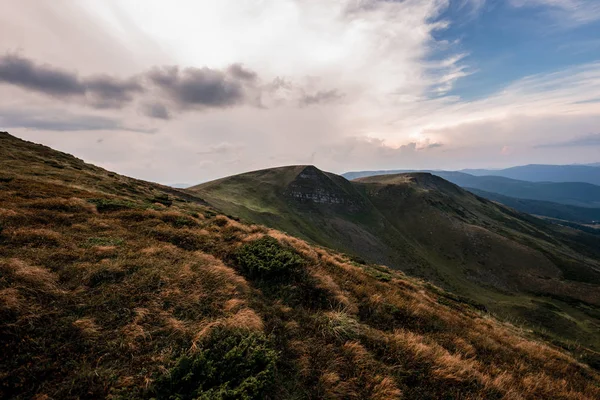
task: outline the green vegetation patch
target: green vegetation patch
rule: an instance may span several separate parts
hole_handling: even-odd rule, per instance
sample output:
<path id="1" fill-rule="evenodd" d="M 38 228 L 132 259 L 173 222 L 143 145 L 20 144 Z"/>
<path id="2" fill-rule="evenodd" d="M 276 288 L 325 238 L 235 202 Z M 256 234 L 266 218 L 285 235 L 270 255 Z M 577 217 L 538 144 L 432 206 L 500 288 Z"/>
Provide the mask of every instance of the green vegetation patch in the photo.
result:
<path id="1" fill-rule="evenodd" d="M 156 385 L 157 399 L 175 399 L 179 400 L 196 399 L 245 399 L 264 398 L 273 381 L 278 355 L 271 345 L 269 341 L 263 334 L 239 331 L 232 331 L 220 328 L 211 333 L 199 352 L 181 356 L 168 374 L 158 379 Z"/>
<path id="2" fill-rule="evenodd" d="M 94 204 L 99 212 L 107 212 L 124 210 L 129 209 L 140 208 L 137 204 L 132 202 L 119 199 L 114 199 L 101 198 L 97 199 L 93 199 L 87 200 L 91 203 Z"/>
<path id="3" fill-rule="evenodd" d="M 287 275 L 302 268 L 307 262 L 290 248 L 283 245 L 276 239 L 267 235 L 259 239 L 240 247 L 236 254 L 236 260 L 241 269 L 250 277 L 275 277 Z"/>
<path id="4" fill-rule="evenodd" d="M 375 265 L 370 265 L 368 266 L 362 265 L 363 268 L 366 273 L 378 280 L 384 282 L 389 282 L 392 280 L 392 276 L 389 270 L 386 269 L 382 267 Z"/>
<path id="5" fill-rule="evenodd" d="M 150 202 L 154 203 L 158 203 L 163 205 L 169 207 L 173 204 L 173 200 L 170 198 L 168 194 L 162 193 L 157 195 L 150 199 Z"/>
<path id="6" fill-rule="evenodd" d="M 198 227 L 199 225 L 194 219 L 182 214 L 182 215 L 165 214 L 160 217 L 161 220 L 170 224 L 175 228 L 194 227 Z"/>

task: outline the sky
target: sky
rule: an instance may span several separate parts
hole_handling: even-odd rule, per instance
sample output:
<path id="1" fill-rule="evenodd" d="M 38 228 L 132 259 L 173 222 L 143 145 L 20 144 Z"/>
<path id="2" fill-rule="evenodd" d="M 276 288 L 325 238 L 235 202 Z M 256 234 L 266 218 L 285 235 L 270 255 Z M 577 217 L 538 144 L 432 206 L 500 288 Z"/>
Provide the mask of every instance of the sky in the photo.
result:
<path id="1" fill-rule="evenodd" d="M 197 183 L 241 172 L 282 165 L 311 164 L 336 174 L 352 170 L 497 168 L 532 163 L 570 164 L 600 162 L 600 0 L 197 0 L 193 1 L 135 0 L 0 0 L 0 128 L 18 137 L 68 152 L 86 161 L 126 175 L 163 183 Z"/>

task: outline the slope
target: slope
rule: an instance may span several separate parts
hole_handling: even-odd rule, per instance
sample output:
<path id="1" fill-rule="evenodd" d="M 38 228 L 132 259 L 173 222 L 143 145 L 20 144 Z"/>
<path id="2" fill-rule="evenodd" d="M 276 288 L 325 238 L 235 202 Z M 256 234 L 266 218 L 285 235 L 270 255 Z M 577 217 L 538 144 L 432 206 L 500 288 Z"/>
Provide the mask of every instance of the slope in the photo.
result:
<path id="1" fill-rule="evenodd" d="M 196 193 L 207 199 L 212 205 L 226 212 L 254 222 L 277 228 L 290 234 L 328 247 L 340 249 L 355 255 L 363 255 L 375 262 L 391 264 L 408 260 L 415 260 L 415 256 L 407 242 L 386 220 L 380 212 L 373 207 L 368 198 L 345 179 L 339 176 L 321 171 L 313 166 L 299 165 L 250 172 L 202 184 L 189 189 L 189 193 Z M 392 249 L 389 243 L 382 240 L 383 232 L 394 236 Z"/>
<path id="2" fill-rule="evenodd" d="M 371 262 L 380 262 L 408 273 L 422 277 L 484 305 L 490 310 L 506 318 L 515 319 L 541 330 L 560 340 L 579 341 L 598 348 L 600 264 L 600 238 L 567 228 L 549 224 L 478 197 L 434 175 L 421 173 L 372 177 L 345 183 L 346 193 L 352 193 L 353 202 L 363 204 L 359 211 L 351 212 L 338 203 L 316 202 L 288 196 L 291 177 L 307 168 L 314 171 L 316 167 L 289 167 L 244 174 L 197 186 L 189 190 L 225 212 L 233 213 L 307 239 L 318 244 L 335 248 Z M 317 179 L 304 189 L 306 193 L 327 192 Z M 271 176 L 269 183 L 259 180 L 256 176 Z M 273 175 L 286 175 L 287 179 L 272 179 Z M 331 177 L 335 175 L 321 172 L 324 176 Z"/>
<path id="3" fill-rule="evenodd" d="M 536 398 L 591 399 L 600 396 L 600 374 L 573 358 L 582 356 L 530 338 L 530 333 L 500 322 L 441 289 L 380 266 L 356 263 L 344 256 L 261 226 L 245 224 L 215 212 L 196 196 L 114 174 L 58 152 L 0 133 L 0 350 L 0 398 L 128 398 L 207 398 L 346 398 L 383 399 L 406 398 Z M 584 360 L 593 364 L 593 353 L 584 353 Z"/>
<path id="4" fill-rule="evenodd" d="M 472 188 L 515 198 L 544 201 L 581 207 L 600 207 L 600 186 L 579 182 L 534 182 L 512 179 L 507 177 L 487 175 L 478 176 L 456 171 L 420 171 L 390 170 L 388 171 L 365 171 L 349 172 L 342 175 L 348 179 L 353 180 L 366 177 L 413 172 L 428 172 L 445 179 L 464 188 Z"/>

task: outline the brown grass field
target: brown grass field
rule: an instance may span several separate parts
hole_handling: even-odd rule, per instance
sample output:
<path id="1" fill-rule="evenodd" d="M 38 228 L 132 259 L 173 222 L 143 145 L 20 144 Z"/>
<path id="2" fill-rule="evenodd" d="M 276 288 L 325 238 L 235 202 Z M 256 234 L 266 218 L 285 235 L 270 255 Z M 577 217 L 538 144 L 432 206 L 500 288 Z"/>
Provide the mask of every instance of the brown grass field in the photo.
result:
<path id="1" fill-rule="evenodd" d="M 384 267 L 357 263 L 344 255 L 264 227 L 243 222 L 209 208 L 201 199 L 166 187 L 119 176 L 47 148 L 0 134 L 0 398 L 37 399 L 105 398 L 218 399 L 600 399 L 600 374 L 562 349 L 532 338 L 529 332 L 496 319 L 435 286 Z"/>

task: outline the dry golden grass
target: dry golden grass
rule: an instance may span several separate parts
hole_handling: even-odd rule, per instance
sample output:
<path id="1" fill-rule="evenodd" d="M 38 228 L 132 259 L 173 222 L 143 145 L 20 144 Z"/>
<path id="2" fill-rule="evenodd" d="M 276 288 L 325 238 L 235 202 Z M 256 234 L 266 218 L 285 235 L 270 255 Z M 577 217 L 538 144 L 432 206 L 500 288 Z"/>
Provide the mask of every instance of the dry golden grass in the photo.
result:
<path id="1" fill-rule="evenodd" d="M 85 165 L 66 156 L 58 157 L 66 168 L 56 169 L 34 163 L 24 155 L 21 167 L 16 163 L 14 180 L 0 183 L 0 352 L 0 398 L 157 398 L 157 383 L 171 372 L 180 357 L 206 353 L 207 339 L 219 331 L 263 336 L 277 355 L 277 367 L 265 398 L 430 399 L 600 399 L 600 377 L 597 371 L 581 363 L 564 350 L 533 339 L 528 332 L 499 321 L 435 287 L 384 267 L 357 264 L 347 257 L 264 227 L 246 224 L 218 214 L 196 201 L 181 201 L 171 192 L 171 207 L 152 205 L 162 187 L 121 177 Z M 267 234 L 305 260 L 303 268 L 289 276 L 251 277 L 239 266 L 236 255 L 240 247 Z M 115 205 L 115 209 L 96 207 L 88 200 Z M 25 146 L 23 152 L 47 151 Z M 0 146 L 0 156 L 8 150 Z"/>

